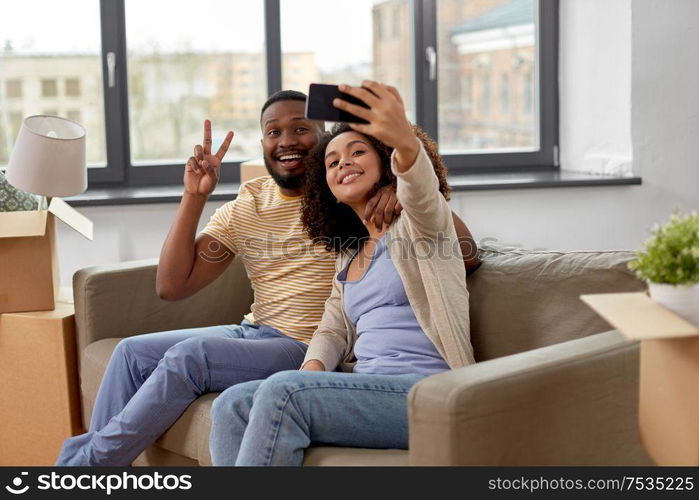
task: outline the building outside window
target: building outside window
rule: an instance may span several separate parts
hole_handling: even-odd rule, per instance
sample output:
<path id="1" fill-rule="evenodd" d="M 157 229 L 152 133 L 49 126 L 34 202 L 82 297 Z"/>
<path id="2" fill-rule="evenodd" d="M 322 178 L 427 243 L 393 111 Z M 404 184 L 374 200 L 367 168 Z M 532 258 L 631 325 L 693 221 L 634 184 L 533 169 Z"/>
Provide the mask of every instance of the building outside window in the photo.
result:
<path id="1" fill-rule="evenodd" d="M 6 97 L 9 99 L 19 99 L 23 97 L 22 88 L 22 81 L 19 79 L 9 79 L 5 81 L 5 87 Z"/>
<path id="2" fill-rule="evenodd" d="M 71 97 L 80 97 L 80 80 L 77 78 L 69 78 L 65 80 L 65 95 Z"/>
<path id="3" fill-rule="evenodd" d="M 0 92 L 0 169 L 6 165 L 19 129 L 15 123 L 21 123 L 21 117 L 48 113 L 61 116 L 68 109 L 82 109 L 80 122 L 87 130 L 86 154 L 90 172 L 107 167 L 106 143 L 107 125 L 104 118 L 104 102 L 102 72 L 101 19 L 100 5 L 106 3 L 93 0 L 70 0 L 71 16 L 65 16 L 66 3 L 49 0 L 24 0 L 20 2 L 0 2 L 0 30 L 4 43 L 0 50 L 0 85 L 7 92 Z M 18 19 L 34 19 L 37 12 L 41 12 L 42 23 L 17 22 Z M 117 123 L 112 120 L 110 126 Z"/>
<path id="4" fill-rule="evenodd" d="M 502 115 L 506 115 L 510 113 L 510 99 L 509 78 L 508 74 L 502 74 L 500 82 L 500 107 Z"/>
<path id="5" fill-rule="evenodd" d="M 41 79 L 41 93 L 42 97 L 56 97 L 58 94 L 57 83 L 56 79 Z"/>
<path id="6" fill-rule="evenodd" d="M 439 126 L 440 144 L 442 152 L 467 153 L 486 144 L 489 150 L 521 148 L 525 150 L 537 147 L 539 142 L 537 123 L 532 114 L 513 115 L 511 82 L 520 80 L 524 70 L 530 78 L 533 74 L 532 68 L 536 63 L 536 2 L 532 0 L 438 0 L 438 29 L 440 62 L 439 69 Z M 477 76 L 478 111 L 476 115 L 456 110 L 449 102 L 456 97 L 450 89 L 460 81 L 473 76 Z M 493 97 L 500 100 L 498 106 L 490 102 Z M 455 61 L 458 69 L 449 71 Z M 493 96 L 492 91 L 500 93 Z"/>
<path id="7" fill-rule="evenodd" d="M 401 33 L 402 23 L 402 11 L 400 5 L 396 5 L 393 7 L 392 24 L 392 34 L 393 38 L 399 38 Z"/>
<path id="8" fill-rule="evenodd" d="M 203 0 L 198 3 L 198 10 L 217 13 L 208 23 L 204 33 L 196 23 L 191 22 L 190 4 L 182 0 L 153 0 L 147 1 L 125 0 L 128 84 L 130 162 L 134 167 L 180 165 L 191 155 L 192 147 L 202 141 L 204 119 L 212 120 L 213 142 L 220 143 L 228 130 L 234 130 L 235 136 L 226 157 L 226 161 L 240 161 L 260 156 L 259 109 L 267 98 L 265 54 L 264 2 L 249 1 L 241 11 L 239 3 Z M 152 20 L 160 17 L 163 12 L 168 12 L 166 23 L 154 30 Z M 308 60 L 301 60 L 298 67 L 311 66 Z M 248 100 L 255 104 L 251 108 L 245 105 Z M 179 27 L 175 30 L 167 28 L 174 25 Z"/>
<path id="9" fill-rule="evenodd" d="M 82 118 L 80 110 L 68 110 L 65 117 L 76 122 L 80 123 L 82 122 Z"/>
<path id="10" fill-rule="evenodd" d="M 481 83 L 480 116 L 486 119 L 490 112 L 491 82 L 491 78 L 489 73 L 485 73 L 480 77 Z"/>
<path id="11" fill-rule="evenodd" d="M 532 115 L 532 105 L 533 101 L 532 92 L 532 74 L 526 74 L 522 76 L 523 88 L 523 114 L 528 115 Z"/>
<path id="12" fill-rule="evenodd" d="M 410 86 L 412 72 L 409 63 L 410 59 L 409 16 L 409 3 L 402 0 L 388 0 L 381 2 L 370 0 L 356 0 L 352 2 L 345 2 L 322 0 L 281 0 L 280 8 L 282 63 L 282 87 L 307 92 L 310 83 L 324 83 L 331 84 L 346 83 L 357 86 L 365 79 L 377 80 L 397 87 L 407 104 L 409 115 L 413 112 L 412 97 Z M 296 27 L 304 22 L 308 11 L 314 12 L 318 19 L 341 18 L 345 26 L 350 27 L 352 36 L 338 36 L 335 23 L 316 23 L 301 32 Z M 306 59 L 298 65 L 300 76 L 289 73 L 291 69 L 290 56 L 295 53 Z"/>
<path id="13" fill-rule="evenodd" d="M 461 84 L 461 107 L 464 112 L 469 112 L 472 107 L 472 95 L 473 91 L 472 87 L 473 83 L 473 78 L 471 75 L 467 75 L 462 79 Z"/>

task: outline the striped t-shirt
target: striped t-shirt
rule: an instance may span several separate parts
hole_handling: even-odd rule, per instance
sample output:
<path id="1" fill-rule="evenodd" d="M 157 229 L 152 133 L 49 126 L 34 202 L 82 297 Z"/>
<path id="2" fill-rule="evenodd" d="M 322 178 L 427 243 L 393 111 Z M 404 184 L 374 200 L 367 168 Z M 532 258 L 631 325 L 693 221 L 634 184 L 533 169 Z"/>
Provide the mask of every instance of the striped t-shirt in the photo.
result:
<path id="1" fill-rule="evenodd" d="M 202 232 L 214 237 L 234 253 L 242 258 L 254 292 L 254 302 L 246 319 L 257 324 L 269 325 L 295 339 L 308 343 L 322 317 L 325 302 L 330 294 L 336 256 L 319 243 L 313 243 L 304 231 L 300 218 L 301 197 L 288 197 L 282 194 L 274 180 L 269 175 L 245 182 L 241 187 L 237 198 L 218 208 Z"/>

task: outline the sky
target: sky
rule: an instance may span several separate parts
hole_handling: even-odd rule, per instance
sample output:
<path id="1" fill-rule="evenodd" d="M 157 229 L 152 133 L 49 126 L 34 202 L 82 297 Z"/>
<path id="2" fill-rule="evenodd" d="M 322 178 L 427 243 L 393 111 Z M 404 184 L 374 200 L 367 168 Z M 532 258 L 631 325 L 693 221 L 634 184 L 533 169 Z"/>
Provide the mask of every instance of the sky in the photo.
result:
<path id="1" fill-rule="evenodd" d="M 126 0 L 127 38 L 129 50 L 143 48 L 147 50 L 156 44 L 161 51 L 192 49 L 199 51 L 236 51 L 261 52 L 264 47 L 264 31 L 263 0 Z M 315 51 L 318 64 L 322 71 L 362 62 L 370 62 L 372 57 L 372 30 L 371 7 L 380 0 L 281 0 L 282 51 L 286 52 Z M 100 45 L 99 0 L 30 0 L 14 1 L 0 0 L 0 51 L 9 39 L 17 52 L 98 52 Z"/>

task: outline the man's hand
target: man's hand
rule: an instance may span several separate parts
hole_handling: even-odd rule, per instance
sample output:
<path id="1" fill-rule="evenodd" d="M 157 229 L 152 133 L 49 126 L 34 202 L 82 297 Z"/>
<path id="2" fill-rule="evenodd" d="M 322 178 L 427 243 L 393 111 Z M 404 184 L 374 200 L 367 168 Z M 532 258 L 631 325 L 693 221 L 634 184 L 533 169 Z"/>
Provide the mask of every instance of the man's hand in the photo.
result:
<path id="1" fill-rule="evenodd" d="M 337 108 L 351 113 L 370 122 L 366 124 L 350 124 L 352 129 L 364 134 L 374 137 L 388 146 L 396 150 L 396 161 L 400 171 L 408 170 L 415 161 L 420 148 L 420 143 L 413 131 L 412 127 L 406 117 L 403 100 L 395 87 L 368 80 L 364 80 L 361 87 L 354 87 L 343 84 L 339 85 L 339 90 L 359 99 L 369 106 L 368 109 L 337 98 L 333 100 L 333 105 Z"/>
<path id="2" fill-rule="evenodd" d="M 322 362 L 318 360 L 314 359 L 312 359 L 305 363 L 300 369 L 300 371 L 325 371 L 325 368 Z"/>
<path id="3" fill-rule="evenodd" d="M 229 131 L 221 146 L 215 155 L 211 155 L 211 148 L 212 144 L 211 135 L 211 122 L 205 119 L 204 126 L 204 146 L 196 145 L 194 149 L 194 156 L 190 157 L 185 167 L 184 180 L 185 192 L 191 194 L 205 196 L 209 196 L 214 190 L 220 176 L 220 167 L 223 159 L 229 147 L 234 135 L 233 131 Z"/>
<path id="4" fill-rule="evenodd" d="M 366 206 L 363 218 L 363 224 L 373 223 L 378 230 L 382 231 L 384 224 L 389 227 L 395 216 L 400 214 L 403 208 L 397 198 L 395 190 L 393 186 L 384 186 L 369 200 Z"/>

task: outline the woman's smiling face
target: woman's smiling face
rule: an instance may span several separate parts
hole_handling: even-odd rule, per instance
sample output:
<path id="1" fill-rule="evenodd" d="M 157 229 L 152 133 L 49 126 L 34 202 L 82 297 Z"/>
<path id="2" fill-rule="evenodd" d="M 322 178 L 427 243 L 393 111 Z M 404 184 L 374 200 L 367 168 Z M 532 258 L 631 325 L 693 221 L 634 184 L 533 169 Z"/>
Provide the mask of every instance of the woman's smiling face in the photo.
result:
<path id="1" fill-rule="evenodd" d="M 331 191 L 338 201 L 351 205 L 367 201 L 375 186 L 381 180 L 383 168 L 379 154 L 366 137 L 358 132 L 350 131 L 341 134 L 331 140 L 326 148 L 324 162 L 326 170 L 326 181 Z"/>

